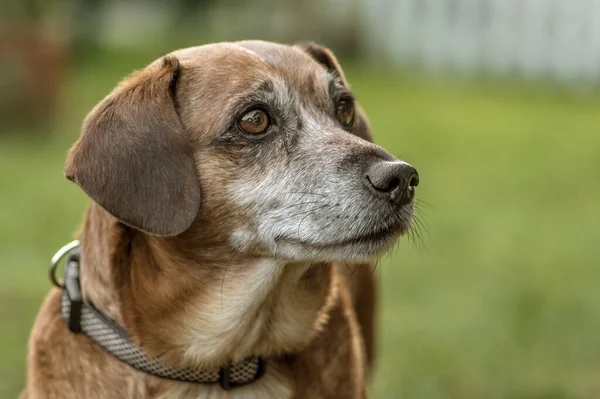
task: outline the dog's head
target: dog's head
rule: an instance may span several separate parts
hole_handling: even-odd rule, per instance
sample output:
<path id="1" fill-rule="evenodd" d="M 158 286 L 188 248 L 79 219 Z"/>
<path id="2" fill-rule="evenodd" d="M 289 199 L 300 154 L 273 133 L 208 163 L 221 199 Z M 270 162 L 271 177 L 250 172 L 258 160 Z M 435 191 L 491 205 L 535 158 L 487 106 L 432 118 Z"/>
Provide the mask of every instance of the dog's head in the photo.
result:
<path id="1" fill-rule="evenodd" d="M 284 259 L 319 261 L 345 260 L 360 261 L 373 258 L 389 248 L 410 226 L 413 210 L 414 189 L 418 182 L 417 170 L 370 142 L 368 122 L 353 96 L 338 62 L 329 50 L 311 43 L 289 46 L 253 41 L 209 45 L 181 50 L 162 58 L 125 80 L 91 112 L 84 123 L 82 135 L 71 151 L 66 164 L 66 176 L 77 183 L 94 201 L 125 224 L 150 235 L 198 237 L 214 246 L 222 246 Z"/>

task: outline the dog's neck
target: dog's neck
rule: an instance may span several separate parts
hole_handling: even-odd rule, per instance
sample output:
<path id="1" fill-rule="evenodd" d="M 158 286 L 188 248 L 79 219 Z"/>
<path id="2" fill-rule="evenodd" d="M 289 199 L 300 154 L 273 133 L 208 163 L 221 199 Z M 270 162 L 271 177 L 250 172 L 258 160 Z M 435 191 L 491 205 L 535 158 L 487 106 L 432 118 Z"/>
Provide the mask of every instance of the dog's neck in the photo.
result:
<path id="1" fill-rule="evenodd" d="M 143 345 L 151 355 L 160 355 L 166 364 L 209 368 L 220 367 L 231 361 L 235 362 L 250 356 L 271 357 L 300 350 L 308 344 L 326 322 L 328 308 L 332 306 L 336 298 L 337 279 L 333 268 L 325 264 L 290 263 L 257 256 L 252 257 L 215 247 L 211 252 L 188 247 L 183 240 L 170 240 L 148 236 L 123 226 L 94 203 L 90 208 L 80 237 L 82 244 L 82 286 L 85 297 L 127 329 L 135 341 Z"/>

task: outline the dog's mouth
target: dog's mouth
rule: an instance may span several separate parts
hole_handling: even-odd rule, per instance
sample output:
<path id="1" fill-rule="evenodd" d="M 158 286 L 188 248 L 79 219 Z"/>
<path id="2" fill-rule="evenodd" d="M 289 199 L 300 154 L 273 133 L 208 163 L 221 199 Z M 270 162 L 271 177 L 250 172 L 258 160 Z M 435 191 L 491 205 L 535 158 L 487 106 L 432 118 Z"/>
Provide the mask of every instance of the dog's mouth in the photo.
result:
<path id="1" fill-rule="evenodd" d="M 373 244 L 384 243 L 397 238 L 405 233 L 408 228 L 402 224 L 398 225 L 385 228 L 362 234 L 335 242 L 322 244 L 323 247 L 335 247 L 364 244 Z"/>
<path id="2" fill-rule="evenodd" d="M 403 235 L 410 229 L 410 222 L 400 222 L 398 223 L 374 230 L 366 233 L 362 233 L 339 240 L 333 240 L 322 242 L 300 239 L 296 237 L 279 236 L 275 241 L 282 241 L 312 248 L 319 250 L 357 246 L 367 245 L 371 247 L 386 247 Z"/>

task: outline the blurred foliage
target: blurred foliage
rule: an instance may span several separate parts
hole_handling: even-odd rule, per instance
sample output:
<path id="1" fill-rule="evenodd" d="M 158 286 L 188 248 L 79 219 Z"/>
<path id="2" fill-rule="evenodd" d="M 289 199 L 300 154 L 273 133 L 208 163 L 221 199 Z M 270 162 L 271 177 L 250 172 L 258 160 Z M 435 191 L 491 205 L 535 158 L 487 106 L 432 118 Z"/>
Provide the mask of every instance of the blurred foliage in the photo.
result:
<path id="1" fill-rule="evenodd" d="M 388 70 L 380 66 L 345 62 L 345 68 L 356 95 L 369 115 L 378 143 L 418 168 L 421 176 L 419 213 L 426 226 L 418 240 L 403 240 L 391 255 L 381 260 L 376 272 L 381 284 L 379 355 L 372 390 L 373 398 L 448 399 L 551 399 L 600 397 L 600 297 L 596 287 L 600 277 L 598 201 L 600 193 L 600 96 L 569 93 L 541 86 L 489 81 L 459 81 Z M 48 134 L 38 135 L 23 127 L 0 133 L 0 252 L 3 267 L 0 282 L 0 397 L 15 397 L 23 386 L 27 337 L 39 306 L 50 285 L 46 275 L 49 259 L 57 248 L 71 239 L 87 203 L 86 195 L 63 177 L 62 168 L 66 151 L 77 136 L 82 118 L 121 78 L 165 52 L 141 50 L 100 50 L 91 48 L 68 72 L 58 112 Z"/>
<path id="2" fill-rule="evenodd" d="M 304 0 L 300 2 L 271 0 L 248 2 L 236 0 L 73 0 L 0 0 L 0 114 L 0 124 L 5 126 L 26 125 L 48 126 L 55 112 L 67 65 L 105 47 L 136 48 L 159 55 L 156 51 L 161 48 L 163 54 L 174 48 L 197 44 L 200 37 L 205 42 L 230 41 L 260 37 L 264 40 L 272 40 L 291 43 L 309 38 L 336 48 L 339 54 L 353 56 L 359 54 L 362 42 L 359 38 L 360 0 L 328 0 L 326 5 L 320 0 Z"/>

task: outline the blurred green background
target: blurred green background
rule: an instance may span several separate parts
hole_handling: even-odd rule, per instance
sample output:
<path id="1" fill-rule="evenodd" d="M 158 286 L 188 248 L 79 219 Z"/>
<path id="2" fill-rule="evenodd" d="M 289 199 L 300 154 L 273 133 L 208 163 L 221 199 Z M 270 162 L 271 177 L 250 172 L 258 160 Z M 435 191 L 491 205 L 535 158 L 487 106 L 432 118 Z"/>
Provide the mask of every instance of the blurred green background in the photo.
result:
<path id="1" fill-rule="evenodd" d="M 420 206 L 421 239 L 403 240 L 394 252 L 380 261 L 379 352 L 371 390 L 373 398 L 441 399 L 445 398 L 530 399 L 600 398 L 600 200 L 600 96 L 593 81 L 582 79 L 567 80 L 541 73 L 531 78 L 513 72 L 495 75 L 483 67 L 466 74 L 451 67 L 430 69 L 427 62 L 408 56 L 402 61 L 370 48 L 365 31 L 361 2 L 327 1 L 337 7 L 348 8 L 332 32 L 331 22 L 305 24 L 302 20 L 320 13 L 318 1 L 296 8 L 288 3 L 265 2 L 255 6 L 227 1 L 152 3 L 156 10 L 149 12 L 141 1 L 123 11 L 112 2 L 78 2 L 27 2 L 2 7 L 13 16 L 2 20 L 0 42 L 1 75 L 0 98 L 0 254 L 0 398 L 16 397 L 23 387 L 27 338 L 37 311 L 50 286 L 47 276 L 48 263 L 54 251 L 72 238 L 88 201 L 84 194 L 62 176 L 66 151 L 76 138 L 84 115 L 123 77 L 175 48 L 220 40 L 259 38 L 288 42 L 305 39 L 323 42 L 339 54 L 353 90 L 370 117 L 377 143 L 418 168 L 421 178 L 418 195 L 425 203 Z M 159 21 L 148 31 L 143 18 Z"/>

